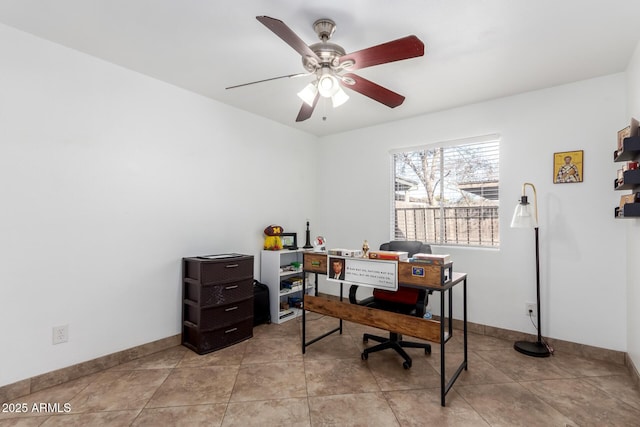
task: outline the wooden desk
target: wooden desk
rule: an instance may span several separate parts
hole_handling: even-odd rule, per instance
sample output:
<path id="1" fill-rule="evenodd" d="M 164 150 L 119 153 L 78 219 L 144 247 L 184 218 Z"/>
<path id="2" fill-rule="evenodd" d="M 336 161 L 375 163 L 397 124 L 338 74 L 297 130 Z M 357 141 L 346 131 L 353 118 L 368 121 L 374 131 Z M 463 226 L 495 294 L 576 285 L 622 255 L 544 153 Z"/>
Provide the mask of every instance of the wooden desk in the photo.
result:
<path id="1" fill-rule="evenodd" d="M 417 317 L 352 304 L 343 301 L 343 284 L 340 282 L 340 301 L 333 300 L 318 296 L 318 274 L 327 274 L 327 255 L 318 253 L 304 253 L 303 268 L 305 272 L 315 273 L 315 296 L 304 295 L 302 322 L 302 354 L 306 352 L 306 347 L 336 332 L 342 333 L 342 319 L 423 339 L 440 344 L 441 370 L 441 405 L 445 407 L 445 397 L 463 370 L 468 370 L 467 307 L 467 274 L 452 271 L 452 264 L 426 271 L 414 270 L 424 268 L 425 264 L 398 262 L 398 280 L 401 285 L 421 288 L 440 293 L 440 321 L 422 319 Z M 452 289 L 461 282 L 463 286 L 463 360 L 449 380 L 446 380 L 446 368 L 445 345 L 453 335 L 453 306 Z M 338 318 L 339 326 L 306 342 L 306 310 Z"/>

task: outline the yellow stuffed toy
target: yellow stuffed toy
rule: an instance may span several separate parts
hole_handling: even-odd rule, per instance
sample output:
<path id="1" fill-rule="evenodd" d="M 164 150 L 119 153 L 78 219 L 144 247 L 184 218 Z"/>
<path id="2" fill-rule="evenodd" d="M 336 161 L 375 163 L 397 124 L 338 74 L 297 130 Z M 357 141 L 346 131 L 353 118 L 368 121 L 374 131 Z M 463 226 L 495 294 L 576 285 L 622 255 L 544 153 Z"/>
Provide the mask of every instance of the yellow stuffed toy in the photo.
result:
<path id="1" fill-rule="evenodd" d="M 264 250 L 282 250 L 283 246 L 282 241 L 280 236 L 285 230 L 280 226 L 275 225 L 271 225 L 266 227 L 264 231 L 265 236 L 264 243 Z"/>

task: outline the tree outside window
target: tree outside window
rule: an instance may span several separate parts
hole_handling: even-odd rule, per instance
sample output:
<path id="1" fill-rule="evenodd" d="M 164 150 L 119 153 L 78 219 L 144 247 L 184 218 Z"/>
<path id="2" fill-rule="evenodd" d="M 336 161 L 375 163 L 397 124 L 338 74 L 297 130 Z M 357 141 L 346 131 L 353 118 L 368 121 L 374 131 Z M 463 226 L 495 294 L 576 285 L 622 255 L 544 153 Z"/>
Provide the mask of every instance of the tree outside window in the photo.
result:
<path id="1" fill-rule="evenodd" d="M 393 216 L 393 238 L 399 240 L 418 240 L 432 244 L 499 247 L 499 140 L 497 136 L 477 138 L 481 141 L 453 143 L 407 149 L 392 154 L 394 179 Z"/>

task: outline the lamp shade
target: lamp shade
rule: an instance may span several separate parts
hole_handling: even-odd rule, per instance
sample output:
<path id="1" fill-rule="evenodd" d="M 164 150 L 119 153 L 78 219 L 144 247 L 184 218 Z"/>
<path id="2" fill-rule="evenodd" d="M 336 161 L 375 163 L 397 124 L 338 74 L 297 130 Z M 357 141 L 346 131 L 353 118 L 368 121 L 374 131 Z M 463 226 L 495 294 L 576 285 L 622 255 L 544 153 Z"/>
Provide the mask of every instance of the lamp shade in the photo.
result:
<path id="1" fill-rule="evenodd" d="M 349 98 L 349 97 L 343 89 L 339 87 L 337 92 L 331 97 L 332 101 L 332 106 L 335 108 L 340 106 L 346 102 Z"/>
<path id="2" fill-rule="evenodd" d="M 310 106 L 313 106 L 313 103 L 318 92 L 318 89 L 314 83 L 309 83 L 297 94 L 304 102 Z"/>
<path id="3" fill-rule="evenodd" d="M 333 108 L 339 107 L 347 101 L 349 97 L 342 88 L 338 79 L 334 74 L 332 70 L 327 67 L 323 67 L 318 75 L 317 80 L 305 86 L 297 95 L 309 106 L 314 107 L 314 104 L 317 100 L 318 94 L 323 97 L 331 99 Z"/>
<path id="4" fill-rule="evenodd" d="M 511 228 L 534 228 L 538 226 L 538 224 L 535 213 L 531 205 L 527 201 L 525 196 L 523 196 L 521 201 L 516 207 L 511 223 Z"/>
<path id="5" fill-rule="evenodd" d="M 336 77 L 334 76 L 332 71 L 328 67 L 323 67 L 320 76 L 318 80 L 318 90 L 323 97 L 329 98 L 336 94 L 339 88 L 340 88 Z"/>

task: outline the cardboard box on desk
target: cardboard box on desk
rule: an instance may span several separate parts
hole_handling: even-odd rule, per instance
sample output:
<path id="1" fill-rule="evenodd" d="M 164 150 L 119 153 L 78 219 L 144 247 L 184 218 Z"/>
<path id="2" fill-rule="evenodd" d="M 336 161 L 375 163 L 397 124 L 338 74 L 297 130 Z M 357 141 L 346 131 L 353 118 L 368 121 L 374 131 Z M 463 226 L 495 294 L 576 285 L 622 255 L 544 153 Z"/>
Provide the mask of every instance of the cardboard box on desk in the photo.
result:
<path id="1" fill-rule="evenodd" d="M 348 257 L 361 257 L 363 256 L 363 252 L 362 250 L 354 249 L 348 249 L 337 248 L 333 249 L 329 249 L 328 252 L 329 255 L 332 255 Z"/>
<path id="2" fill-rule="evenodd" d="M 422 286 L 440 286 L 452 280 L 452 262 L 444 265 L 437 265 L 421 263 L 402 262 L 398 262 L 398 284 L 404 284 Z"/>

